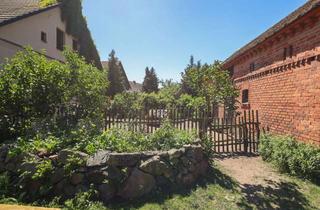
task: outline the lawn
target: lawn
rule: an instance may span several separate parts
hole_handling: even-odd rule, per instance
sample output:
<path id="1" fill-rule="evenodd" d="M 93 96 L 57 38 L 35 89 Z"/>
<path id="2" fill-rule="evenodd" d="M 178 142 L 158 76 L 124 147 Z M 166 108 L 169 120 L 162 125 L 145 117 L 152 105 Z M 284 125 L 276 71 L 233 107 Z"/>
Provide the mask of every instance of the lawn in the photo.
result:
<path id="1" fill-rule="evenodd" d="M 224 168 L 216 166 L 217 169 L 212 169 L 205 178 L 201 179 L 195 187 L 190 190 L 186 190 L 178 189 L 166 195 L 161 193 L 151 195 L 144 200 L 140 200 L 133 203 L 127 203 L 120 205 L 109 206 L 110 209 L 141 209 L 145 210 L 150 209 L 154 210 L 161 209 L 207 209 L 230 210 L 246 209 L 266 210 L 273 209 L 304 210 L 315 210 L 320 209 L 320 186 L 311 182 L 288 176 L 279 174 L 281 181 L 272 183 L 251 185 L 243 185 L 234 180 Z"/>
<path id="2" fill-rule="evenodd" d="M 128 203 L 114 204 L 107 207 L 107 209 L 139 209 L 143 210 L 172 209 L 202 209 L 235 210 L 242 209 L 247 210 L 251 209 L 262 210 L 276 209 L 301 210 L 305 209 L 310 210 L 315 210 L 320 209 L 320 186 L 313 183 L 284 175 L 281 175 L 281 181 L 276 183 L 267 183 L 271 185 L 263 185 L 259 184 L 253 185 L 244 185 L 239 183 L 229 176 L 230 173 L 220 166 L 216 166 L 208 172 L 207 176 L 200 180 L 197 185 L 190 189 L 173 189 L 168 192 L 159 192 L 151 194 L 143 199 Z M 90 210 L 100 210 L 100 204 L 95 207 L 90 208 Z"/>

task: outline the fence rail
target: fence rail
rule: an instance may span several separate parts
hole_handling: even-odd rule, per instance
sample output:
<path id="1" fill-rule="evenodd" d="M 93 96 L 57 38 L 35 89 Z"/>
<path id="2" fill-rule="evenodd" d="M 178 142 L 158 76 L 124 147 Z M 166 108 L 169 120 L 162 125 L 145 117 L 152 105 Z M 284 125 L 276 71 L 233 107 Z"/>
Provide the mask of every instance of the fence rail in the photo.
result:
<path id="1" fill-rule="evenodd" d="M 244 152 L 254 153 L 258 151 L 258 146 L 260 134 L 258 111 L 245 111 L 238 116 L 226 118 L 218 118 L 215 111 L 210 111 L 198 110 L 181 107 L 176 107 L 172 108 L 147 108 L 133 111 L 115 110 L 110 110 L 105 113 L 105 129 L 117 128 L 122 129 L 142 132 L 145 133 L 152 133 L 159 129 L 162 124 L 166 121 L 170 121 L 173 126 L 178 129 L 196 133 L 201 138 L 207 137 L 213 140 L 214 150 L 219 153 Z"/>

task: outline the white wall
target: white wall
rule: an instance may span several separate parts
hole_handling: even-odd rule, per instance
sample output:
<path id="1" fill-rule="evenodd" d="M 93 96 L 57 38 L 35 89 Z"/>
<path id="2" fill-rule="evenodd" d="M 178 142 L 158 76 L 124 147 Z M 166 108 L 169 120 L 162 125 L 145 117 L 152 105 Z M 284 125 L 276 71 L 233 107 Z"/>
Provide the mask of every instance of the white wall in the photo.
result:
<path id="1" fill-rule="evenodd" d="M 51 57 L 55 59 L 63 61 L 64 59 L 62 52 L 56 49 L 56 29 L 58 28 L 63 31 L 66 32 L 66 24 L 62 21 L 60 15 L 61 11 L 59 7 L 31 16 L 10 24 L 0 27 L 0 38 L 16 43 L 23 46 L 27 46 L 29 45 L 35 50 L 41 52 L 44 48 L 46 51 L 46 55 Z M 9 44 L 2 41 L 0 41 L 0 64 L 4 59 L 5 57 L 9 57 L 15 54 L 20 48 Z M 73 37 L 65 33 L 65 41 L 66 45 L 72 47 L 72 43 Z M 41 31 L 47 33 L 47 43 L 41 42 Z"/>

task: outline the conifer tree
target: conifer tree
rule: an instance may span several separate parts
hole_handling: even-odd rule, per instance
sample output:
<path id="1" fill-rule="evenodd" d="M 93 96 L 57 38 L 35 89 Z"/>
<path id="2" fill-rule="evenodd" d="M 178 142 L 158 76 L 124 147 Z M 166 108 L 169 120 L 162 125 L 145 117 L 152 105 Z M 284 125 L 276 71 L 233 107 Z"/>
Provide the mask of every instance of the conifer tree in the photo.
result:
<path id="1" fill-rule="evenodd" d="M 143 88 L 142 86 L 143 91 L 149 93 L 154 92 L 158 92 L 159 88 L 158 86 L 159 84 L 159 80 L 157 76 L 154 68 L 152 67 L 149 71 L 149 67 L 147 67 L 145 71 L 145 77 L 143 83 Z"/>
<path id="2" fill-rule="evenodd" d="M 125 89 L 123 82 L 123 78 L 121 70 L 119 65 L 118 64 L 118 59 L 115 55 L 115 51 L 113 49 L 109 55 L 108 66 L 108 77 L 110 84 L 108 91 L 108 95 L 113 96 L 118 93 L 120 93 L 124 91 Z"/>

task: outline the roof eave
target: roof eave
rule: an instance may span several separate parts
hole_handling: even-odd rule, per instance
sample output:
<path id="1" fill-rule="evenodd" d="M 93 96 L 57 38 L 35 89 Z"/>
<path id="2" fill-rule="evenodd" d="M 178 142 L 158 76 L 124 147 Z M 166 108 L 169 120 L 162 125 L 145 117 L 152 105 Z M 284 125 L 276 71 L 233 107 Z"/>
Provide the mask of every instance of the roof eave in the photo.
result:
<path id="1" fill-rule="evenodd" d="M 2 22 L 0 22 L 0 27 L 10 24 L 11 24 L 18 21 L 31 16 L 47 11 L 55 8 L 60 6 L 61 3 L 58 3 L 51 5 L 47 7 L 39 9 L 40 10 L 36 10 L 32 12 L 31 12 L 18 16 L 12 18 L 4 21 Z"/>

